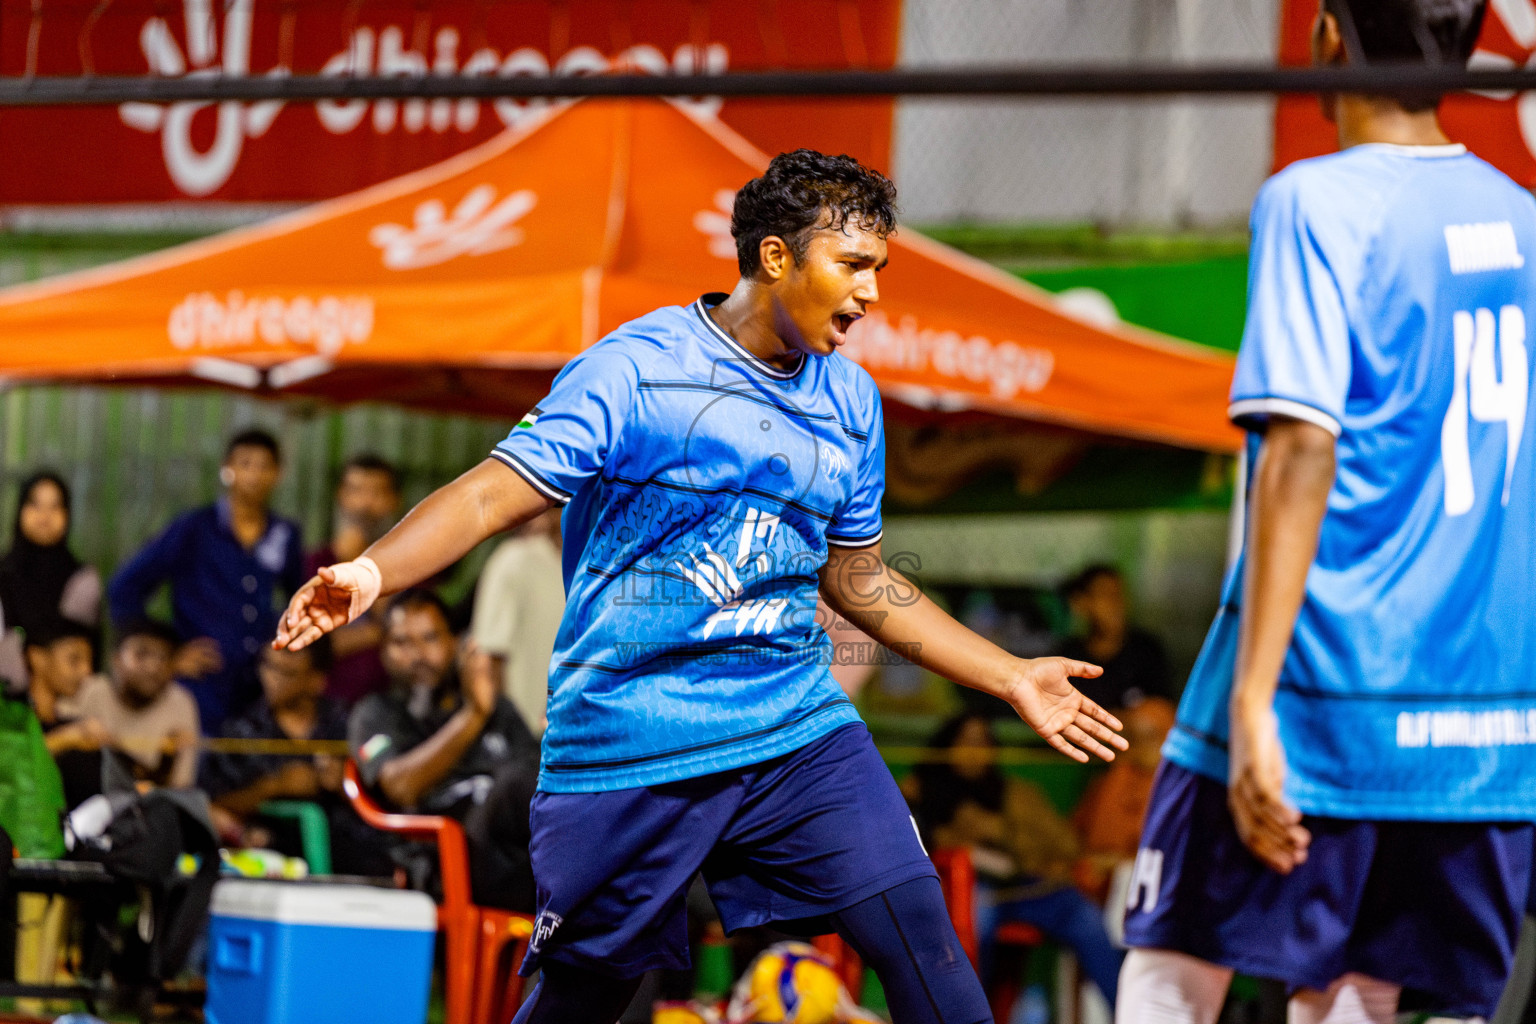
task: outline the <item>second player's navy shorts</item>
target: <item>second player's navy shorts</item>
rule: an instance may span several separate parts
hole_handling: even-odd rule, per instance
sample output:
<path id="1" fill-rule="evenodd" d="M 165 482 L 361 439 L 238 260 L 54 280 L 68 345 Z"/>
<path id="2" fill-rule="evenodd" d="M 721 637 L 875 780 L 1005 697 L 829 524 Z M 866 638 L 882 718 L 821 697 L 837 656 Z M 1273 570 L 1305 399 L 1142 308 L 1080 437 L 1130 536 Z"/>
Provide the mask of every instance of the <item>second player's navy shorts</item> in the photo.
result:
<path id="1" fill-rule="evenodd" d="M 1278 979 L 1296 988 L 1323 989 L 1344 973 L 1356 972 L 1404 986 L 1403 1005 L 1459 1016 L 1491 1016 L 1507 979 L 1530 882 L 1533 830 L 1529 824 L 1362 821 L 1308 817 L 1303 822 L 1312 835 L 1307 861 L 1285 876 L 1264 867 L 1241 843 L 1228 807 L 1225 785 L 1165 761 L 1154 784 L 1127 903 L 1124 940 L 1130 946 L 1178 951 L 1258 977 Z"/>
<path id="2" fill-rule="evenodd" d="M 815 921 L 907 881 L 935 874 L 902 796 L 863 724 L 845 725 L 791 753 L 754 766 L 656 786 L 599 793 L 537 793 L 532 803 L 530 855 L 537 888 L 538 916 L 522 972 L 529 975 L 543 957 L 625 978 L 656 968 L 682 968 L 689 964 L 684 896 L 691 880 L 701 870 L 727 931 L 774 922 L 801 922 L 803 931 L 830 930 Z"/>

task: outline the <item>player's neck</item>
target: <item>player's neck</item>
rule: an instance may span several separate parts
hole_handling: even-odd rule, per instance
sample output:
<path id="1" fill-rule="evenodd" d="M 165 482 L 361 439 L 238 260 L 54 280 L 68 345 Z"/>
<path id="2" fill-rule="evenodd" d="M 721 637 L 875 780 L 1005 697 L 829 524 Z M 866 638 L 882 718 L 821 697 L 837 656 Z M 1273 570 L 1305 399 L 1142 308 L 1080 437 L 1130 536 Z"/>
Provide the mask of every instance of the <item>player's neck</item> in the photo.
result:
<path id="1" fill-rule="evenodd" d="M 775 327 L 776 315 L 772 295 L 757 283 L 747 279 L 741 279 L 726 300 L 708 311 L 714 322 L 751 354 L 779 369 L 792 370 L 804 354 L 787 345 Z"/>
<path id="2" fill-rule="evenodd" d="M 265 524 L 267 516 L 267 508 L 265 503 L 229 491 L 228 502 L 231 519 L 237 523 L 244 524 Z"/>
<path id="3" fill-rule="evenodd" d="M 1435 110 L 1411 112 L 1388 98 L 1357 95 L 1340 95 L 1334 101 L 1334 116 L 1340 150 L 1363 144 L 1389 144 L 1407 146 L 1432 146 L 1449 144 L 1450 140 L 1442 130 Z"/>

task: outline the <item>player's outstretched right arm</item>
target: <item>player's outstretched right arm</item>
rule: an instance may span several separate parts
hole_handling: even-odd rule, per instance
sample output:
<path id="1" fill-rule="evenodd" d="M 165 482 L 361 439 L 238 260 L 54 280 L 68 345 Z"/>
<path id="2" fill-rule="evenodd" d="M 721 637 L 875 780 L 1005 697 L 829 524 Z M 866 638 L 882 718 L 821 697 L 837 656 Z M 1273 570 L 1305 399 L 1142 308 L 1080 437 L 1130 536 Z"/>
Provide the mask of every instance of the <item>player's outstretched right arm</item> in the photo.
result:
<path id="1" fill-rule="evenodd" d="M 500 460 L 488 459 L 427 497 L 356 560 L 322 568 L 293 597 L 279 623 L 273 647 L 297 650 L 362 615 L 380 595 L 400 591 L 427 579 L 459 559 L 484 539 L 522 524 L 547 509 L 552 503 Z"/>

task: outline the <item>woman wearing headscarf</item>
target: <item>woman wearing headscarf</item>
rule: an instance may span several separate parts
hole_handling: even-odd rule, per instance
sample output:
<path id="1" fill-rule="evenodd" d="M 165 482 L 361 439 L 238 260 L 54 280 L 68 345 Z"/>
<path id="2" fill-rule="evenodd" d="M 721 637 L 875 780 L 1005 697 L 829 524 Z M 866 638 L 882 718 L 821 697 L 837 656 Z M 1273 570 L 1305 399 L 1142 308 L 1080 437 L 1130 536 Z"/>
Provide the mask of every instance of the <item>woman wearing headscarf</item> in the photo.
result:
<path id="1" fill-rule="evenodd" d="M 42 470 L 22 483 L 10 549 L 0 561 L 0 676 L 13 688 L 26 683 L 25 663 L 21 653 L 25 635 L 47 633 L 62 620 L 82 624 L 93 630 L 99 625 L 103 583 L 95 568 L 80 561 L 67 546 L 71 520 L 69 487 L 58 474 Z"/>

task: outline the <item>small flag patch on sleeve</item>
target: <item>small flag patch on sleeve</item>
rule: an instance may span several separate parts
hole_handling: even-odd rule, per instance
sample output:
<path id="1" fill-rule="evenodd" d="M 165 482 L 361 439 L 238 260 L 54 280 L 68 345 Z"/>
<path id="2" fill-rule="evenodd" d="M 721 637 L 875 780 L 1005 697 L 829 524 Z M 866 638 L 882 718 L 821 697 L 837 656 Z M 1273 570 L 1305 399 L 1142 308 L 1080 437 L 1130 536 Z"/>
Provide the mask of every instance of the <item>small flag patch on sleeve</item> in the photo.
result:
<path id="1" fill-rule="evenodd" d="M 530 428 L 534 426 L 538 420 L 541 414 L 541 410 L 536 407 L 525 414 L 520 421 L 516 424 L 516 428 Z"/>

